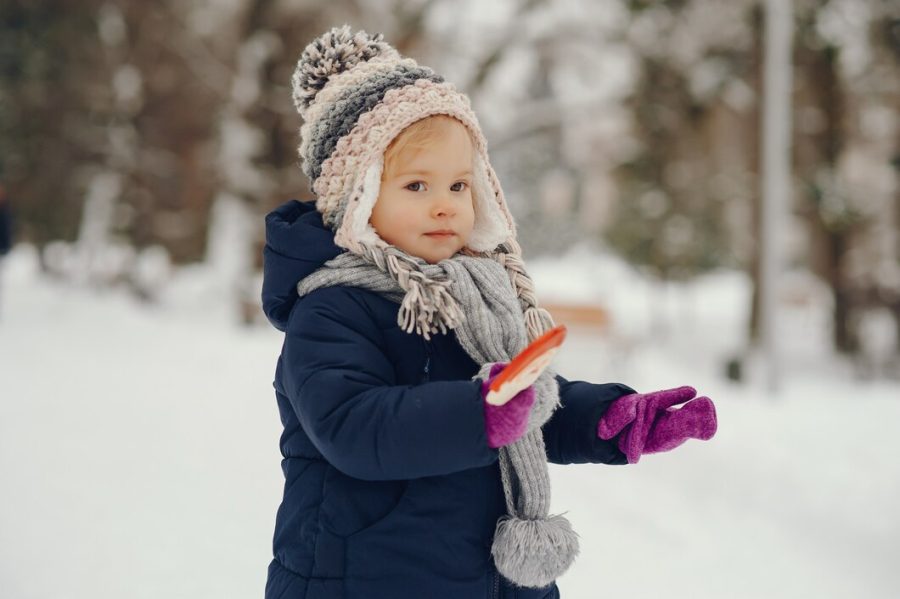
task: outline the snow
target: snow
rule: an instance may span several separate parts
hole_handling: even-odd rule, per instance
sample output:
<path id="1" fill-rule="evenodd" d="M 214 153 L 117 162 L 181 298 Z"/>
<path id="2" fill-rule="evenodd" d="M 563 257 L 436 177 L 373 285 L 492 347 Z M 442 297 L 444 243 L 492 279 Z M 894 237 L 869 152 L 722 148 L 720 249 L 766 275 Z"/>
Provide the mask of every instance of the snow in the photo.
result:
<path id="1" fill-rule="evenodd" d="M 282 489 L 278 440 L 281 431 L 271 385 L 281 335 L 269 327 L 239 327 L 223 304 L 215 269 L 199 266 L 177 270 L 156 305 L 138 302 L 119 289 L 98 290 L 39 277 L 34 250 L 20 244 L 8 258 L 0 277 L 0 596 L 18 599 L 236 597 L 261 596 L 270 555 L 272 528 Z M 662 287 L 646 281 L 614 259 L 582 249 L 562 258 L 529 262 L 542 298 L 602 304 L 612 312 L 616 326 L 604 335 L 573 328 L 556 364 L 567 378 L 624 382 L 642 391 L 689 383 L 716 401 L 721 426 L 714 440 L 692 441 L 668 454 L 644 456 L 638 465 L 552 467 L 555 511 L 566 511 L 582 540 L 582 554 L 560 583 L 563 597 L 836 597 L 891 598 L 900 586 L 900 472 L 894 463 L 899 447 L 900 387 L 896 382 L 854 380 L 811 333 L 822 324 L 798 308 L 789 319 L 786 385 L 771 396 L 754 380 L 742 387 L 721 378 L 721 360 L 741 345 L 748 284 L 740 273 L 717 273 L 690 285 Z"/>

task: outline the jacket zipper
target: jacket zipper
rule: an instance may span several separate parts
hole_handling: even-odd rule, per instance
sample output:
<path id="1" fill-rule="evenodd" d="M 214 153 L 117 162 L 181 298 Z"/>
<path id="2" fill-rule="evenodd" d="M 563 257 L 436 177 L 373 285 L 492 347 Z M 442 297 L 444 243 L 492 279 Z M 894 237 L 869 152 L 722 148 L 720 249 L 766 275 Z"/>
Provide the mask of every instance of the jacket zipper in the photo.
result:
<path id="1" fill-rule="evenodd" d="M 500 577 L 499 572 L 493 572 L 493 590 L 491 596 L 492 599 L 500 599 Z"/>
<path id="2" fill-rule="evenodd" d="M 426 341 L 425 340 L 426 358 L 422 378 L 422 382 L 430 382 L 430 362 L 431 358 L 432 350 L 430 342 Z"/>

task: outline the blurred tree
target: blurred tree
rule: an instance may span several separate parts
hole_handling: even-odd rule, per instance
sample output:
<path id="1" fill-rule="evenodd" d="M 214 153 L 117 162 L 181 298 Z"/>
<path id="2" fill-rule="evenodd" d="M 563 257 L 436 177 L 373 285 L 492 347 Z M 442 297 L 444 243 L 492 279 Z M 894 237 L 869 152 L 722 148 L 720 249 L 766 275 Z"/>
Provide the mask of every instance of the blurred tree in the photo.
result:
<path id="1" fill-rule="evenodd" d="M 0 165 L 19 217 L 21 238 L 42 245 L 54 239 L 74 239 L 77 231 L 84 184 L 83 165 L 97 159 L 102 130 L 98 128 L 90 93 L 104 77 L 100 64 L 100 49 L 96 43 L 92 14 L 99 2 L 88 0 L 78 4 L 45 0 L 6 0 L 0 4 Z"/>
<path id="2" fill-rule="evenodd" d="M 640 144 L 638 152 L 618 169 L 620 199 L 606 236 L 627 258 L 662 278 L 682 278 L 718 265 L 743 264 L 755 280 L 750 319 L 750 340 L 757 336 L 759 284 L 756 244 L 759 237 L 758 135 L 762 30 L 760 4 L 753 2 L 723 4 L 701 0 L 677 2 L 629 2 L 631 44 L 639 59 L 639 77 L 628 102 L 635 135 Z M 807 240 L 806 245 L 795 245 L 794 267 L 806 265 L 830 285 L 833 299 L 833 339 L 836 350 L 853 353 L 859 348 L 856 326 L 865 311 L 882 306 L 897 306 L 900 287 L 896 158 L 898 151 L 898 121 L 895 107 L 900 105 L 898 66 L 900 4 L 879 0 L 800 0 L 796 5 L 795 77 L 793 131 L 795 191 L 793 212 L 806 224 L 808 235 L 800 233 L 797 222 L 787 223 L 792 240 Z M 690 219 L 680 251 L 673 252 L 668 219 Z"/>
<path id="3" fill-rule="evenodd" d="M 749 102 L 731 98 L 749 87 L 744 79 L 751 75 L 746 18 L 746 3 L 729 4 L 695 1 L 659 3 L 630 2 L 632 46 L 637 54 L 638 80 L 627 102 L 634 134 L 639 144 L 636 154 L 618 168 L 620 200 L 605 234 L 610 244 L 630 261 L 662 280 L 684 280 L 715 267 L 737 265 L 741 256 L 731 242 L 727 219 L 730 201 L 746 200 L 746 194 L 735 191 L 736 181 L 745 182 L 750 160 L 744 143 Z"/>
<path id="4" fill-rule="evenodd" d="M 649 273 L 663 280 L 685 280 L 724 263 L 727 246 L 720 205 L 710 196 L 705 186 L 711 176 L 703 164 L 702 146 L 697 138 L 702 132 L 702 121 L 709 117 L 706 107 L 695 102 L 689 92 L 685 76 L 662 61 L 644 56 L 640 81 L 631 101 L 636 133 L 642 144 L 639 154 L 621 167 L 621 198 L 612 223 L 605 235 L 612 246 Z"/>
<path id="5" fill-rule="evenodd" d="M 562 155 L 563 139 L 563 122 L 558 118 L 518 131 L 515 145 L 507 145 L 497 160 L 497 168 L 502 171 L 506 194 L 518 200 L 513 202 L 519 237 L 524 251 L 535 254 L 556 253 L 567 248 L 578 235 L 576 215 L 571 208 L 572 190 L 566 188 L 566 181 L 575 181 L 576 177 Z M 557 112 L 564 110 L 554 93 L 551 83 L 551 74 L 556 62 L 555 40 L 544 39 L 531 43 L 535 53 L 533 70 L 527 82 L 527 93 L 530 102 L 543 104 L 546 110 Z M 547 177 L 555 172 L 564 173 L 562 182 Z"/>
<path id="6" fill-rule="evenodd" d="M 860 348 L 858 325 L 863 314 L 873 307 L 895 303 L 900 292 L 900 267 L 897 262 L 897 226 L 889 224 L 897 218 L 897 176 L 890 163 L 897 150 L 898 125 L 895 108 L 900 104 L 900 64 L 896 50 L 900 36 L 900 10 L 895 3 L 840 0 L 808 0 L 798 4 L 795 56 L 797 79 L 795 90 L 795 170 L 798 181 L 797 208 L 809 230 L 809 265 L 831 288 L 833 300 L 832 335 L 836 350 L 855 354 Z"/>

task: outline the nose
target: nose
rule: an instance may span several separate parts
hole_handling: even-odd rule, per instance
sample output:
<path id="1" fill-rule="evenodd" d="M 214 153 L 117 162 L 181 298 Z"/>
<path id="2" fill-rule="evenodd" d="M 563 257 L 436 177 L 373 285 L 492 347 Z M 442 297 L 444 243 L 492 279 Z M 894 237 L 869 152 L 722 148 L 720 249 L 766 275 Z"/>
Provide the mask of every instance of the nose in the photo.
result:
<path id="1" fill-rule="evenodd" d="M 432 214 L 436 217 L 440 217 L 453 216 L 456 211 L 455 205 L 453 199 L 447 194 L 442 194 L 435 199 L 432 206 Z"/>

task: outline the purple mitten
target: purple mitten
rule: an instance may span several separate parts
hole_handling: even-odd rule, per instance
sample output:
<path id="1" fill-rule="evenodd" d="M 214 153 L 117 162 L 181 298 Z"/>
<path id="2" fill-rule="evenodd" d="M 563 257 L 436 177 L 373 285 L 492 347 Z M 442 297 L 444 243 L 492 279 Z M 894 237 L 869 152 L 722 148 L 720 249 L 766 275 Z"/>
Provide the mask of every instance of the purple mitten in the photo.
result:
<path id="1" fill-rule="evenodd" d="M 534 386 L 530 386 L 519 392 L 506 403 L 500 406 L 492 405 L 483 400 L 487 397 L 491 383 L 507 364 L 503 363 L 496 363 L 491 367 L 489 378 L 483 382 L 481 389 L 484 409 L 486 431 L 489 445 L 492 449 L 510 444 L 520 438 L 526 431 L 529 412 L 535 400 Z"/>
<path id="2" fill-rule="evenodd" d="M 637 463 L 642 454 L 668 451 L 684 443 L 689 438 L 707 440 L 715 434 L 717 427 L 715 407 L 708 397 L 695 398 L 696 390 L 687 386 L 643 394 L 631 394 L 615 400 L 597 424 L 597 436 L 608 441 L 618 434 L 618 446 L 626 456 L 629 463 Z M 680 410 L 672 406 L 687 402 Z"/>

